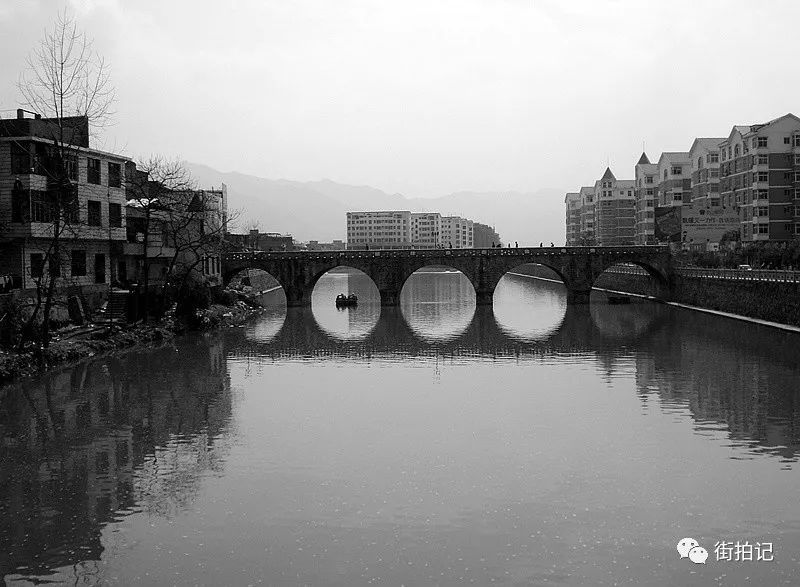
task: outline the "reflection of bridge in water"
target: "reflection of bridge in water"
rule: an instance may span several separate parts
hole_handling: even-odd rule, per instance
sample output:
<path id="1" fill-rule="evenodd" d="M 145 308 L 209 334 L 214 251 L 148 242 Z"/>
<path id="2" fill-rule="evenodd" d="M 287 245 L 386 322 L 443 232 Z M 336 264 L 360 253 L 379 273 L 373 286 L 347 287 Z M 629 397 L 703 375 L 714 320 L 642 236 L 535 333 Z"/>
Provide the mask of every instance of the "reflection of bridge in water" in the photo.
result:
<path id="1" fill-rule="evenodd" d="M 593 306 L 585 305 L 567 306 L 561 321 L 549 332 L 530 337 L 504 330 L 496 319 L 492 307 L 477 305 L 471 319 L 464 330 L 446 338 L 425 337 L 411 327 L 401 309 L 396 307 L 383 307 L 374 328 L 365 336 L 352 341 L 328 332 L 320 327 L 312 312 L 303 308 L 288 308 L 281 326 L 271 329 L 275 333 L 260 339 L 251 336 L 230 348 L 236 356 L 304 357 L 313 356 L 369 357 L 384 354 L 416 356 L 450 355 L 455 356 L 487 355 L 492 356 L 535 356 L 586 352 L 609 348 L 608 339 L 619 334 L 616 328 L 598 320 L 597 312 L 613 314 L 612 324 L 637 324 L 636 328 L 626 331 L 625 336 L 628 343 L 660 327 L 667 309 L 657 304 L 636 304 L 629 306 Z"/>
<path id="2" fill-rule="evenodd" d="M 795 356 L 798 335 L 791 333 L 778 334 L 773 330 L 743 322 L 652 304 L 610 305 L 567 306 L 562 319 L 552 330 L 529 337 L 506 330 L 497 322 L 492 308 L 477 306 L 467 328 L 446 340 L 426 339 L 411 328 L 399 308 L 381 308 L 380 317 L 368 335 L 357 340 L 347 340 L 324 331 L 308 309 L 288 308 L 281 326 L 274 322 L 269 334 L 258 341 L 251 332 L 235 332 L 227 347 L 235 360 L 354 358 L 364 360 L 400 360 L 405 357 L 545 359 L 573 354 L 579 362 L 594 362 L 602 372 L 612 375 L 620 369 L 622 360 L 632 372 L 643 407 L 656 403 L 662 409 L 687 411 L 700 432 L 726 430 L 730 440 L 755 452 L 767 452 L 794 463 L 800 450 L 800 389 L 795 385 L 799 374 Z"/>

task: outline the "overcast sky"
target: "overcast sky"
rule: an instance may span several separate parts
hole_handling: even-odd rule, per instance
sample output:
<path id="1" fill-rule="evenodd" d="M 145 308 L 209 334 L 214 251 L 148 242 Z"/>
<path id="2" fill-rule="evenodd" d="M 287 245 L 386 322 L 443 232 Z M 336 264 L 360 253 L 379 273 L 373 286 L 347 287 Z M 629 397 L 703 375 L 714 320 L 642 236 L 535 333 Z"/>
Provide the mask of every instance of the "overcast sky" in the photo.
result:
<path id="1" fill-rule="evenodd" d="M 644 140 L 652 160 L 664 150 L 687 150 L 695 136 L 725 136 L 732 125 L 761 122 L 797 109 L 800 86 L 797 41 L 800 3 L 795 0 L 745 1 L 407 0 L 265 0 L 253 1 L 77 0 L 68 2 L 4 0 L 0 4 L 0 111 L 18 107 L 16 80 L 26 55 L 66 4 L 109 61 L 118 97 L 116 124 L 106 132 L 105 144 L 132 156 L 154 152 L 177 156 L 219 169 L 294 180 L 330 179 L 419 196 L 436 196 L 459 190 L 534 190 L 547 187 L 575 190 L 601 176 L 608 159 L 618 178 L 631 177 Z"/>

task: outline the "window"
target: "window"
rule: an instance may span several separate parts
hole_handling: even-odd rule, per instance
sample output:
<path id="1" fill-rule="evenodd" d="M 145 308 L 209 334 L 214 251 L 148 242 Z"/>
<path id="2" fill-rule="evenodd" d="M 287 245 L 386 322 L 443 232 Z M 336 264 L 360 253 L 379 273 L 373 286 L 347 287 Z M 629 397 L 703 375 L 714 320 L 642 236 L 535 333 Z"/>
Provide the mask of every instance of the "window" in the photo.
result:
<path id="1" fill-rule="evenodd" d="M 769 198 L 769 190 L 765 189 L 760 189 L 756 191 L 756 198 L 759 199 L 768 200 Z"/>
<path id="2" fill-rule="evenodd" d="M 761 154 L 757 156 L 757 164 L 760 165 L 768 165 L 769 163 L 769 156 L 765 154 Z"/>
<path id="3" fill-rule="evenodd" d="M 653 188 L 649 188 L 645 190 L 646 195 L 650 196 L 654 195 L 654 190 Z"/>
<path id="4" fill-rule="evenodd" d="M 71 274 L 73 277 L 86 276 L 86 250 L 73 250 L 71 253 Z"/>
<path id="5" fill-rule="evenodd" d="M 709 172 L 709 177 L 712 178 L 719 178 L 719 170 L 717 169 L 710 169 Z"/>
<path id="6" fill-rule="evenodd" d="M 87 203 L 87 221 L 88 225 L 93 226 L 101 226 L 101 203 L 98 201 L 89 200 Z"/>
<path id="7" fill-rule="evenodd" d="M 794 165 L 800 165 L 800 154 L 795 154 L 794 157 Z"/>
<path id="8" fill-rule="evenodd" d="M 769 178 L 769 176 L 768 172 L 758 172 L 757 175 L 756 181 L 761 182 L 768 182 Z"/>
<path id="9" fill-rule="evenodd" d="M 44 270 L 44 256 L 40 253 L 31 253 L 31 277 L 37 278 L 41 277 Z"/>
<path id="10" fill-rule="evenodd" d="M 739 157 L 740 153 L 740 147 L 738 144 L 734 146 L 734 158 Z"/>
<path id="11" fill-rule="evenodd" d="M 709 153 L 707 156 L 707 163 L 718 163 L 719 161 L 719 154 L 717 153 Z"/>
<path id="12" fill-rule="evenodd" d="M 798 135 L 794 135 L 794 146 L 796 147 L 800 147 L 800 134 L 796 134 Z"/>
<path id="13" fill-rule="evenodd" d="M 651 175 L 647 175 L 645 178 L 645 183 L 648 184 L 653 184 L 654 180 L 654 177 Z"/>
<path id="14" fill-rule="evenodd" d="M 121 165 L 117 163 L 108 162 L 108 187 L 121 187 Z"/>
<path id="15" fill-rule="evenodd" d="M 758 145 L 758 140 L 755 136 L 751 141 L 751 144 L 753 148 L 756 148 Z"/>
<path id="16" fill-rule="evenodd" d="M 100 160 L 92 158 L 87 158 L 87 182 L 93 184 L 100 185 Z"/>
<path id="17" fill-rule="evenodd" d="M 109 203 L 109 225 L 112 227 L 122 227 L 122 223 L 121 204 L 115 203 Z"/>
<path id="18" fill-rule="evenodd" d="M 785 136 L 784 139 L 784 144 L 788 145 L 791 144 L 791 136 Z"/>
<path id="19" fill-rule="evenodd" d="M 671 173 L 674 175 L 681 175 L 682 173 L 682 167 L 678 166 L 673 166 L 671 169 Z"/>
<path id="20" fill-rule="evenodd" d="M 27 144 L 21 144 L 13 141 L 10 146 L 11 170 L 11 174 L 31 174 L 31 158 Z"/>
<path id="21" fill-rule="evenodd" d="M 668 175 L 668 171 L 665 169 L 663 172 L 663 179 L 666 180 Z"/>
<path id="22" fill-rule="evenodd" d="M 703 167 L 703 162 L 702 157 L 699 157 L 697 160 L 697 167 L 698 169 L 702 169 Z"/>
<path id="23" fill-rule="evenodd" d="M 673 201 L 682 201 L 682 193 L 678 192 L 674 193 L 673 194 Z"/>
<path id="24" fill-rule="evenodd" d="M 95 283 L 105 283 L 105 254 L 95 254 L 94 269 Z"/>
<path id="25" fill-rule="evenodd" d="M 761 148 L 767 147 L 768 139 L 767 137 L 758 137 L 757 140 L 757 145 L 760 149 Z"/>
<path id="26" fill-rule="evenodd" d="M 758 228 L 757 233 L 760 234 L 769 234 L 769 225 L 767 224 L 758 224 L 757 227 Z"/>
<path id="27" fill-rule="evenodd" d="M 48 223 L 53 221 L 53 203 L 47 192 L 36 190 L 31 190 L 30 193 L 31 222 L 37 222 Z"/>

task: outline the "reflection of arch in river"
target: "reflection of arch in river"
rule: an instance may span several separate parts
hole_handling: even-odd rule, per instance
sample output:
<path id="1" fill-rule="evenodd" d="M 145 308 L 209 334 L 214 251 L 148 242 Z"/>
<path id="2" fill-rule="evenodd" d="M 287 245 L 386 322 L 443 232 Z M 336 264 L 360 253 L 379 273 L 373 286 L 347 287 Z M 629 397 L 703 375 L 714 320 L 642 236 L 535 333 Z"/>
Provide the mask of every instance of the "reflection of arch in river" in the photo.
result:
<path id="1" fill-rule="evenodd" d="M 495 318 L 500 328 L 510 337 L 525 342 L 532 342 L 549 338 L 558 328 L 563 321 L 567 307 L 566 290 L 563 284 L 515 273 L 512 271 L 503 276 L 495 289 L 493 310 Z M 530 295 L 530 282 L 535 279 L 536 289 L 534 295 Z"/>
<path id="2" fill-rule="evenodd" d="M 311 311 L 319 327 L 333 338 L 340 340 L 364 340 L 375 327 L 381 314 L 380 295 L 372 279 L 362 271 L 341 266 L 322 275 L 316 282 L 312 295 Z M 340 308 L 335 305 L 335 297 L 341 293 L 347 295 L 352 293 L 358 295 L 358 305 L 354 307 L 344 307 Z"/>
<path id="3" fill-rule="evenodd" d="M 409 328 L 421 339 L 427 342 L 438 342 L 457 339 L 468 329 L 474 315 L 476 304 L 475 289 L 469 279 L 461 272 L 446 266 L 427 266 L 415 272 L 406 279 L 400 294 L 400 306 L 402 315 Z"/>
<path id="4" fill-rule="evenodd" d="M 445 354 L 460 355 L 523 356 L 540 356 L 544 354 L 584 352 L 607 353 L 614 356 L 608 349 L 608 338 L 593 322 L 588 306 L 568 306 L 558 327 L 537 339 L 522 340 L 510 336 L 499 326 L 491 307 L 477 307 L 467 328 L 456 338 L 437 340 L 427 340 L 418 336 L 406 321 L 401 309 L 384 307 L 374 329 L 363 339 L 352 341 L 342 341 L 331 336 L 320 328 L 311 313 L 301 308 L 288 308 L 283 326 L 271 341 L 259 341 L 247 336 L 238 342 L 231 340 L 232 351 L 235 356 L 270 356 L 274 357 L 325 356 L 369 356 L 382 354 L 431 356 Z M 648 336 L 652 329 L 659 328 L 660 320 L 655 319 L 647 328 L 640 332 L 624 346 L 629 348 L 638 338 Z"/>

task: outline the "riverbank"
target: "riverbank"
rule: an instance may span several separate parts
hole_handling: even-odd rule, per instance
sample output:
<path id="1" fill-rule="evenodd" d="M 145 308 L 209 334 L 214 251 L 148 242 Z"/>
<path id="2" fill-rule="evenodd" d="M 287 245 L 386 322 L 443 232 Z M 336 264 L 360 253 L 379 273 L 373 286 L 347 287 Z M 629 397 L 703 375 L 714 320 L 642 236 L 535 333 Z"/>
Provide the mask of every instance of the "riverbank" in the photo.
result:
<path id="1" fill-rule="evenodd" d="M 199 310 L 189 321 L 180 321 L 170 312 L 160 321 L 152 323 L 137 322 L 133 324 L 119 323 L 110 324 L 92 323 L 82 327 L 65 327 L 54 332 L 49 346 L 44 349 L 30 349 L 20 352 L 8 349 L 0 349 L 0 388 L 18 379 L 42 374 L 85 359 L 139 347 L 156 346 L 163 344 L 188 331 L 206 331 L 227 327 L 237 327 L 263 312 L 264 308 L 255 300 L 255 296 L 246 293 L 232 292 L 227 303 L 211 304 L 207 309 Z"/>

